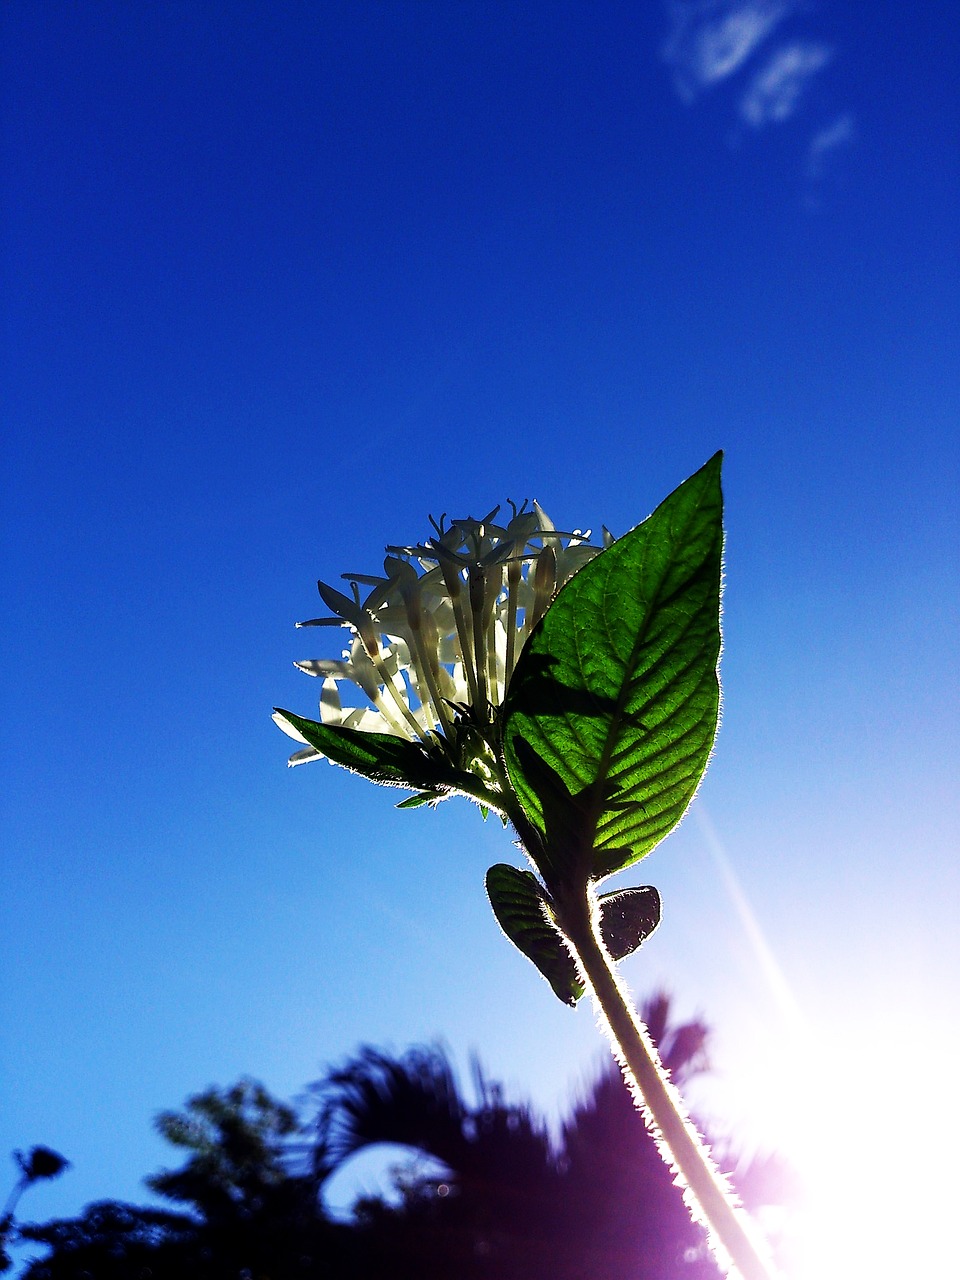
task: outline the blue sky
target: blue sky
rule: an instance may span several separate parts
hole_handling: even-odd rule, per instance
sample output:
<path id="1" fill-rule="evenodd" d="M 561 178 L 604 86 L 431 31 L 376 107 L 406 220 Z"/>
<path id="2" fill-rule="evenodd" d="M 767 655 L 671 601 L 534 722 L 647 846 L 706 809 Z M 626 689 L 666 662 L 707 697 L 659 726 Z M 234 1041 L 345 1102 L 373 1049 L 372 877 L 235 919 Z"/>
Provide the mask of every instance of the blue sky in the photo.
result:
<path id="1" fill-rule="evenodd" d="M 396 1047 L 439 1037 L 548 1109 L 561 1106 L 600 1052 L 590 1012 L 565 1010 L 498 933 L 481 889 L 486 866 L 511 856 L 509 837 L 459 800 L 435 812 L 394 813 L 393 796 L 322 764 L 288 772 L 271 705 L 312 713 L 317 692 L 291 661 L 339 651 L 336 636 L 292 630 L 316 611 L 315 579 L 380 568 L 384 544 L 423 537 L 428 514 L 479 515 L 509 498 L 536 497 L 560 525 L 627 530 L 721 446 L 728 508 L 723 727 L 696 813 L 626 881 L 653 880 L 665 896 L 665 925 L 625 970 L 638 995 L 662 983 L 718 1028 L 712 1106 L 750 1140 L 788 1142 L 781 1074 L 798 1021 L 870 1075 L 885 1035 L 955 1053 L 960 944 L 957 939 L 958 314 L 956 20 L 948 6 L 640 3 L 47 4 L 8 2 L 0 15 L 2 142 L 4 762 L 0 1151 L 45 1141 L 76 1166 L 28 1205 L 38 1215 L 74 1212 L 93 1197 L 139 1197 L 138 1180 L 164 1157 L 149 1118 L 189 1093 L 249 1072 L 287 1096 L 364 1041 Z"/>

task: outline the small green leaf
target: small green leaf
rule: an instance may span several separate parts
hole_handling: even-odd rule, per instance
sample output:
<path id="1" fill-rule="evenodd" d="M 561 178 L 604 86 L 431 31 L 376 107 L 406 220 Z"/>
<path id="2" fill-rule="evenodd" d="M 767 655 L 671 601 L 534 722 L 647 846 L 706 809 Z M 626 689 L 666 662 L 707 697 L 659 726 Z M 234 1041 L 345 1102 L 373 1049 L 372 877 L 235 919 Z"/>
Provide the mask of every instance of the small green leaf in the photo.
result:
<path id="1" fill-rule="evenodd" d="M 600 916 L 600 930 L 605 946 L 614 960 L 618 961 L 635 951 L 658 926 L 661 918 L 661 902 L 659 893 L 654 886 L 640 886 L 599 896 Z"/>
<path id="2" fill-rule="evenodd" d="M 304 718 L 285 710 L 277 709 L 277 713 L 292 725 L 310 745 L 333 762 L 384 785 L 408 786 L 415 789 L 431 790 L 441 787 L 451 771 L 442 756 L 438 759 L 417 743 L 392 735 L 357 731 L 340 726 L 327 725 Z"/>
<path id="3" fill-rule="evenodd" d="M 547 905 L 536 877 L 531 873 L 506 864 L 497 864 L 487 872 L 486 887 L 496 919 L 506 935 L 536 966 L 561 1001 L 573 1006 L 583 994 L 584 989 L 572 958 L 555 926 L 550 922 Z"/>
<path id="4" fill-rule="evenodd" d="M 434 805 L 445 797 L 439 792 L 420 792 L 398 803 L 395 808 L 402 810 L 411 809 L 433 804 Z"/>
<path id="5" fill-rule="evenodd" d="M 698 786 L 712 748 L 719 711 L 718 659 L 720 648 L 719 612 L 722 545 L 721 457 L 719 453 L 671 494 L 645 522 L 590 560 L 558 593 L 518 660 L 502 715 L 506 770 L 527 817 L 547 846 L 545 880 L 584 873 L 598 880 L 644 857 L 679 822 Z M 530 761 L 538 759 L 558 782 L 546 795 Z"/>
<path id="6" fill-rule="evenodd" d="M 438 740 L 428 743 L 419 743 L 393 735 L 353 730 L 346 727 L 322 724 L 281 709 L 275 709 L 274 719 L 286 720 L 307 743 L 331 761 L 382 785 L 405 787 L 425 794 L 424 798 L 414 796 L 396 807 L 414 807 L 422 803 L 432 803 L 456 794 L 465 795 L 499 812 L 499 797 L 488 792 L 480 778 L 452 763 Z"/>

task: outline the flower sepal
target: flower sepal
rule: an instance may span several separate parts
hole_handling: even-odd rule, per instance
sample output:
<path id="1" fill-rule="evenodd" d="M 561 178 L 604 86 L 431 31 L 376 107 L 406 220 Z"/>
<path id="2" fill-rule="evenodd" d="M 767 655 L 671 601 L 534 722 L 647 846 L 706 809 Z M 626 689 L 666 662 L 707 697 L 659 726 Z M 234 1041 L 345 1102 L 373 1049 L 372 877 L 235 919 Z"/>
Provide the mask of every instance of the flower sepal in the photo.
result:
<path id="1" fill-rule="evenodd" d="M 448 746 L 437 736 L 425 741 L 413 741 L 390 734 L 365 731 L 313 721 L 277 707 L 272 718 L 287 735 L 304 746 L 290 758 L 291 765 L 322 757 L 380 784 L 408 789 L 420 793 L 401 803 L 402 807 L 415 807 L 420 804 L 436 803 L 455 794 L 466 795 L 486 807 L 501 812 L 498 797 L 477 774 L 458 767 L 449 759 Z"/>

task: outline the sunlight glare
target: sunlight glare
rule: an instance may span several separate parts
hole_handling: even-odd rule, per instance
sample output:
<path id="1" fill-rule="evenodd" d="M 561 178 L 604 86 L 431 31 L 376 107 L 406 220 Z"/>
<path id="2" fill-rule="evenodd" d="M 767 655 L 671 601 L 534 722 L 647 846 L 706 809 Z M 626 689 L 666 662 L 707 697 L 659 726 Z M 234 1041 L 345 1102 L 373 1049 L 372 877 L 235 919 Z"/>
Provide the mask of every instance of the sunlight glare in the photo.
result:
<path id="1" fill-rule="evenodd" d="M 850 1280 L 851 1276 L 882 1280 L 920 1275 L 946 1275 L 957 1262 L 952 1228 L 960 1199 L 956 1161 L 960 1142 L 956 1117 L 946 1113 L 947 1102 L 913 1052 L 905 1051 L 890 1027 L 861 1025 L 849 1028 L 848 1042 L 841 1044 L 833 1031 L 820 1043 L 829 1047 L 816 1068 L 807 1055 L 794 1055 L 794 1069 L 778 1083 L 779 1104 L 785 1125 L 785 1153 L 798 1169 L 806 1193 L 784 1240 L 791 1280 Z M 960 1047 L 960 1036 L 925 1061 L 954 1062 Z M 924 1046 L 934 1048 L 932 1035 Z"/>
<path id="2" fill-rule="evenodd" d="M 802 1203 L 787 1214 L 781 1237 L 783 1265 L 790 1280 L 902 1280 L 906 1276 L 958 1274 L 955 1224 L 960 1213 L 960 1119 L 953 1094 L 942 1082 L 960 1056 L 960 1032 L 933 999 L 929 1008 L 891 992 L 887 1006 L 900 1016 L 841 1008 L 828 1023 L 815 1025 L 800 1009 L 708 815 L 700 806 L 698 824 L 726 886 L 757 963 L 781 1013 L 782 1037 L 752 1085 L 752 1110 L 771 1117 L 779 1132 L 776 1147 L 798 1173 L 803 1189 Z"/>

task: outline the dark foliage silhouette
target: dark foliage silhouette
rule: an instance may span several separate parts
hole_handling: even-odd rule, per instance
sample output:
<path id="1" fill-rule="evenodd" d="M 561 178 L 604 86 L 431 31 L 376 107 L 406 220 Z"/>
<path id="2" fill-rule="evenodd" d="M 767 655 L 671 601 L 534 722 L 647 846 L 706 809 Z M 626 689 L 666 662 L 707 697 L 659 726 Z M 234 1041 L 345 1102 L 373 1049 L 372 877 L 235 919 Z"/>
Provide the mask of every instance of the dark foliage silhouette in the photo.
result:
<path id="1" fill-rule="evenodd" d="M 203 1280 L 271 1280 L 322 1275 L 322 1260 L 334 1250 L 337 1238 L 346 1232 L 317 1211 L 316 1181 L 311 1174 L 300 1175 L 291 1166 L 290 1143 L 301 1130 L 292 1109 L 274 1100 L 260 1084 L 244 1079 L 225 1091 L 210 1089 L 189 1099 L 184 1112 L 162 1112 L 155 1124 L 165 1140 L 188 1154 L 181 1169 L 161 1171 L 146 1180 L 148 1187 L 185 1208 L 179 1213 L 107 1201 L 89 1205 L 80 1218 L 20 1228 L 21 1239 L 50 1246 L 49 1256 L 30 1265 L 23 1274 L 31 1280 Z"/>
<path id="2" fill-rule="evenodd" d="M 0 1273 L 8 1271 L 12 1265 L 12 1260 L 5 1246 L 16 1232 L 15 1212 L 20 1199 L 24 1192 L 35 1183 L 57 1177 L 69 1166 L 69 1162 L 57 1152 L 43 1145 L 36 1145 L 25 1154 L 18 1150 L 13 1152 L 13 1159 L 21 1172 L 9 1196 L 0 1219 Z"/>
<path id="3" fill-rule="evenodd" d="M 361 1200 L 356 1213 L 370 1274 L 403 1278 L 443 1276 L 512 1278 L 554 1275 L 554 1243 L 546 1227 L 562 1180 L 545 1125 L 526 1107 L 506 1104 L 498 1087 L 487 1080 L 476 1063 L 473 1072 L 478 1104 L 471 1107 L 460 1094 L 449 1062 L 439 1049 L 415 1049 L 396 1060 L 367 1047 L 341 1070 L 333 1071 L 316 1089 L 321 1101 L 316 1152 L 316 1170 L 322 1182 L 356 1152 L 384 1143 L 401 1144 L 429 1157 L 432 1169 L 422 1173 L 414 1163 L 398 1170 L 393 1183 L 397 1198 Z"/>
<path id="4" fill-rule="evenodd" d="M 397 1200 L 371 1199 L 357 1206 L 361 1223 L 369 1227 L 377 1265 L 369 1275 L 458 1277 L 488 1280 L 583 1280 L 598 1276 L 611 1280 L 711 1280 L 719 1274 L 704 1247 L 703 1232 L 691 1222 L 680 1193 L 616 1072 L 604 1073 L 564 1126 L 558 1149 L 551 1144 L 545 1125 L 525 1106 L 506 1105 L 499 1090 L 474 1066 L 475 1106 L 468 1105 L 458 1091 L 449 1062 L 439 1050 L 414 1050 L 397 1060 L 367 1048 L 343 1069 L 331 1072 L 315 1090 L 321 1100 L 315 1166 L 321 1183 L 354 1153 L 379 1143 L 400 1143 L 432 1158 L 432 1168 L 419 1173 L 414 1164 L 396 1177 Z M 706 1068 L 706 1027 L 697 1020 L 672 1029 L 667 998 L 661 995 L 648 1002 L 642 1014 L 658 1038 L 665 1061 L 679 1083 Z"/>
<path id="5" fill-rule="evenodd" d="M 437 1048 L 415 1048 L 398 1058 L 367 1047 L 309 1089 L 315 1121 L 305 1130 L 295 1113 L 251 1080 L 194 1096 L 182 1112 L 164 1112 L 156 1120 L 160 1133 L 186 1157 L 182 1166 L 149 1177 L 146 1185 L 178 1206 L 176 1211 L 105 1202 L 90 1205 L 80 1218 L 20 1228 L 21 1238 L 47 1247 L 49 1255 L 28 1265 L 24 1280 L 598 1280 L 712 1280 L 719 1274 L 619 1076 L 606 1072 L 573 1110 L 556 1143 L 530 1107 L 511 1103 L 474 1062 L 472 1103 L 461 1091 L 447 1056 Z M 400 1144 L 411 1156 L 392 1170 L 389 1193 L 358 1200 L 351 1222 L 334 1221 L 324 1208 L 323 1188 L 356 1154 L 383 1144 Z M 643 1016 L 657 1037 L 664 1060 L 679 1083 L 706 1069 L 706 1027 L 697 1020 L 673 1028 L 666 996 L 648 1001 Z M 762 1184 L 761 1165 L 744 1181 Z"/>

